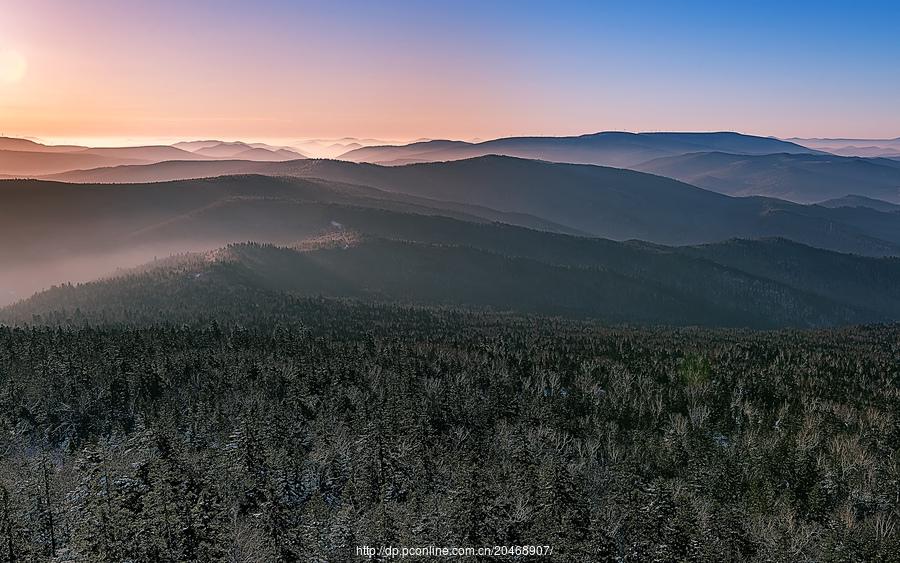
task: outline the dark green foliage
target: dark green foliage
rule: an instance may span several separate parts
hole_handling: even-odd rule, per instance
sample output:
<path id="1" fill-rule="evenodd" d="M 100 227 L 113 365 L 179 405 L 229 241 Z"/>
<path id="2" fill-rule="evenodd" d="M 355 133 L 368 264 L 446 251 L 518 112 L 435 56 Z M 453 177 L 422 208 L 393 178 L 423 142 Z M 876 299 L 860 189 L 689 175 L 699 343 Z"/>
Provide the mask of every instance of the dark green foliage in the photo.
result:
<path id="1" fill-rule="evenodd" d="M 87 560 L 110 561 L 354 561 L 356 545 L 554 545 L 554 561 L 796 561 L 893 561 L 900 557 L 900 421 L 900 327 L 890 326 L 811 332 L 768 332 L 601 328 L 589 323 L 283 298 L 245 301 L 239 287 L 230 296 L 212 294 L 205 322 L 189 322 L 190 308 L 174 323 L 152 322 L 152 300 L 129 313 L 124 304 L 99 313 L 55 317 L 63 324 L 0 329 L 0 560 Z"/>

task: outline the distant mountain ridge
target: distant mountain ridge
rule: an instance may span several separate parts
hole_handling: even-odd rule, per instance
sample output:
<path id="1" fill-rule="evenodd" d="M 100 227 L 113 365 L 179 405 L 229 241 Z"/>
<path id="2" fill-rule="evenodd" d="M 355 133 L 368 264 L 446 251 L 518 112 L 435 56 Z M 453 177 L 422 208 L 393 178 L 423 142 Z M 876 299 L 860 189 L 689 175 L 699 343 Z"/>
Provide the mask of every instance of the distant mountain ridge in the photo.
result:
<path id="1" fill-rule="evenodd" d="M 280 161 L 306 158 L 297 151 L 257 144 L 235 143 L 225 143 L 218 141 L 201 142 L 200 146 L 184 143 L 179 146 L 160 145 L 125 147 L 89 147 L 69 145 L 60 146 L 46 145 L 31 140 L 11 138 L 0 138 L 0 175 L 8 177 L 38 177 L 71 171 L 113 166 L 151 164 L 169 161 L 204 161 L 230 158 L 254 161 Z"/>
<path id="2" fill-rule="evenodd" d="M 848 156 L 900 158 L 900 137 L 890 139 L 863 139 L 841 138 L 791 138 L 786 140 L 805 146 L 832 153 L 837 155 Z"/>
<path id="3" fill-rule="evenodd" d="M 459 141 L 437 140 L 401 146 L 375 146 L 356 149 L 338 157 L 344 160 L 392 165 L 422 162 L 457 160 L 488 155 L 500 155 L 568 163 L 593 164 L 626 168 L 656 158 L 693 152 L 720 151 L 742 154 L 797 153 L 817 153 L 818 151 L 793 143 L 770 137 L 761 137 L 731 132 L 693 133 L 664 132 L 656 133 L 633 133 L 612 131 L 571 137 L 510 137 L 474 143 Z"/>
<path id="4" fill-rule="evenodd" d="M 295 149 L 273 146 L 262 143 L 254 143 L 215 141 L 201 141 L 197 142 L 184 142 L 173 145 L 196 154 L 218 159 L 273 161 L 292 160 L 306 157 Z"/>

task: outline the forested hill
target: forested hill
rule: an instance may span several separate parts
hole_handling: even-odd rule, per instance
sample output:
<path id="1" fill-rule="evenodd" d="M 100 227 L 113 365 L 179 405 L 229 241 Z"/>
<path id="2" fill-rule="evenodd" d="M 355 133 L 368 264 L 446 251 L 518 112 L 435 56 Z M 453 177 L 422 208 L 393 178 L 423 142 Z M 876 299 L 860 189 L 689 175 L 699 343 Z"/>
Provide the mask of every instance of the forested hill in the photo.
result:
<path id="1" fill-rule="evenodd" d="M 292 299 L 302 325 L 278 316 L 290 307 L 274 306 L 259 324 L 126 327 L 102 325 L 0 329 L 0 557 L 10 561 L 352 561 L 358 545 L 551 545 L 554 561 L 895 561 L 900 531 L 890 524 L 897 508 L 898 329 L 889 327 L 813 332 L 777 332 L 605 329 L 583 323 Z"/>
<path id="2" fill-rule="evenodd" d="M 0 312 L 9 322 L 27 322 L 38 316 L 65 321 L 81 318 L 135 322 L 179 322 L 200 317 L 235 321 L 260 312 L 290 318 L 293 297 L 349 298 L 379 303 L 455 307 L 596 319 L 608 323 L 768 327 L 791 326 L 814 327 L 900 320 L 900 289 L 890 281 L 900 275 L 900 260 L 865 258 L 822 251 L 784 241 L 730 242 L 718 247 L 672 248 L 636 243 L 622 243 L 549 234 L 500 225 L 478 225 L 445 219 L 433 219 L 427 236 L 410 228 L 405 237 L 386 238 L 338 229 L 290 248 L 256 244 L 232 245 L 221 250 L 151 263 L 144 268 L 91 284 L 58 286 Z M 784 275 L 778 264 L 786 259 L 796 266 Z M 760 256 L 770 256 L 772 268 L 768 270 Z"/>

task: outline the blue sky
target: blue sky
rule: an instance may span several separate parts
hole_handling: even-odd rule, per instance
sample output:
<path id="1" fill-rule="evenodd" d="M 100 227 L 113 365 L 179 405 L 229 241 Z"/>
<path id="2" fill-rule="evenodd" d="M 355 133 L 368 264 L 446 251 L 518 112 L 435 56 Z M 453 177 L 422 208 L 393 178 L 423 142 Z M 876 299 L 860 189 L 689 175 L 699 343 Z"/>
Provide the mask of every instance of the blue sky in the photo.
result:
<path id="1" fill-rule="evenodd" d="M 719 2 L 301 1 L 161 0 L 154 2 L 0 0 L 0 47 L 28 62 L 28 72 L 14 84 L 0 82 L 0 119 L 15 132 L 56 136 L 128 135 L 143 136 L 225 135 L 273 138 L 334 135 L 467 138 L 522 134 L 567 134 L 605 130 L 730 130 L 782 136 L 897 137 L 900 131 L 900 2 Z"/>

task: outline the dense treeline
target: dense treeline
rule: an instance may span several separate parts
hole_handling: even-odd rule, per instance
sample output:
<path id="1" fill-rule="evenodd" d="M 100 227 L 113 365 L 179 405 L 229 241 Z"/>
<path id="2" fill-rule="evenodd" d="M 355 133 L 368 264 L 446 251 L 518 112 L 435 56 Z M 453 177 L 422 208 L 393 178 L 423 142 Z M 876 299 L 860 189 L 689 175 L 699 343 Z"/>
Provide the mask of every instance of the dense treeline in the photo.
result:
<path id="1" fill-rule="evenodd" d="M 356 545 L 553 545 L 556 561 L 743 560 L 893 561 L 900 557 L 900 364 L 900 327 L 888 326 L 812 332 L 771 332 L 601 328 L 586 323 L 294 299 L 277 320 L 247 318 L 190 324 L 138 323 L 122 311 L 109 313 L 104 323 L 62 314 L 29 326 L 0 328 L 0 560 L 203 561 L 342 561 L 355 559 Z"/>

